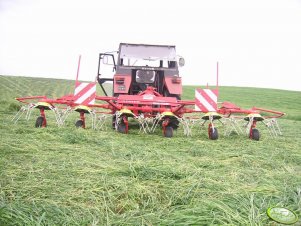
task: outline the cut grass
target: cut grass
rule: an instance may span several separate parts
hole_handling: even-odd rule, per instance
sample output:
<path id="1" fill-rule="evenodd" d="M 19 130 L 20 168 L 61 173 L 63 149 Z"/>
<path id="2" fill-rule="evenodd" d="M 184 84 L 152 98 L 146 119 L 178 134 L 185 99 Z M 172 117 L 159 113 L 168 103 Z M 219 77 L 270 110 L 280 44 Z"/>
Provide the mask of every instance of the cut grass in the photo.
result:
<path id="1" fill-rule="evenodd" d="M 66 127 L 57 128 L 49 113 L 49 127 L 41 129 L 34 129 L 34 116 L 27 122 L 23 119 L 15 126 L 8 119 L 15 113 L 8 108 L 16 102 L 7 98 L 13 98 L 15 94 L 26 95 L 26 84 L 32 84 L 31 95 L 39 95 L 48 92 L 56 96 L 65 95 L 64 91 L 54 85 L 61 81 L 39 79 L 19 80 L 14 77 L 1 77 L 1 85 L 16 83 L 19 91 L 2 89 L 0 99 L 5 102 L 0 113 L 0 129 L 1 133 L 0 154 L 0 225 L 272 225 L 265 212 L 269 206 L 282 206 L 292 209 L 300 215 L 301 211 L 301 122 L 288 118 L 279 120 L 284 136 L 272 140 L 262 126 L 262 139 L 258 142 L 252 141 L 243 136 L 234 135 L 229 137 L 222 136 L 224 128 L 219 127 L 221 138 L 216 141 L 208 140 L 206 132 L 194 132 L 192 137 L 185 137 L 179 130 L 171 140 L 163 138 L 160 130 L 151 135 L 139 134 L 137 129 L 132 129 L 128 135 L 120 134 L 110 130 L 101 131 L 74 129 L 74 117 L 69 118 Z M 270 106 L 265 104 L 264 97 L 268 103 L 272 90 L 261 90 L 260 102 L 245 95 L 236 98 L 236 88 L 221 87 L 220 92 L 226 99 L 247 107 L 260 103 L 261 107 Z M 285 102 L 277 103 L 276 109 L 283 110 L 287 109 L 296 114 L 300 111 L 300 102 L 295 92 L 277 91 L 280 100 L 291 98 L 295 104 L 287 106 Z M 185 87 L 192 95 L 186 98 L 192 99 L 193 89 Z M 48 81 L 45 85 L 36 81 Z M 258 89 L 249 89 L 251 94 Z M 66 80 L 66 84 L 74 84 Z"/>

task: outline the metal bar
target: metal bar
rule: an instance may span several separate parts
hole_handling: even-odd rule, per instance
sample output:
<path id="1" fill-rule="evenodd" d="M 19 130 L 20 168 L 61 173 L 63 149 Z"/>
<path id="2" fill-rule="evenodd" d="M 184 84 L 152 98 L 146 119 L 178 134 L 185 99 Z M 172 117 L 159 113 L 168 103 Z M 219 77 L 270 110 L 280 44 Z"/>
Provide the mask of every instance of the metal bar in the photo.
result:
<path id="1" fill-rule="evenodd" d="M 80 114 L 80 118 L 83 122 L 82 128 L 85 128 L 85 115 L 84 111 L 81 111 Z"/>
<path id="2" fill-rule="evenodd" d="M 278 118 L 284 115 L 285 115 L 285 113 L 277 111 L 267 109 L 255 107 L 253 107 L 252 110 L 261 111 L 274 114 L 276 115 L 268 116 L 264 116 L 267 118 Z"/>
<path id="3" fill-rule="evenodd" d="M 79 55 L 78 64 L 77 72 L 75 84 L 75 89 L 78 83 L 79 72 L 80 68 L 81 56 L 82 55 Z"/>
<path id="4" fill-rule="evenodd" d="M 216 88 L 218 91 L 219 85 L 219 62 L 217 62 L 216 71 L 217 75 L 216 73 Z"/>

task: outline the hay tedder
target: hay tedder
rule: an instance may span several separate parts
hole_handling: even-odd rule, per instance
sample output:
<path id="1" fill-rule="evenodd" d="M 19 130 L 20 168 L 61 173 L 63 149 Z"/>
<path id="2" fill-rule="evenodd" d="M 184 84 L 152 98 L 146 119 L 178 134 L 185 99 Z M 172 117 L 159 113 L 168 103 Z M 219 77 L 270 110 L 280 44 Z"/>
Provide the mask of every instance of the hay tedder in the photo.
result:
<path id="1" fill-rule="evenodd" d="M 207 128 L 209 139 L 216 140 L 219 135 L 214 122 L 218 121 L 226 128 L 223 135 L 227 136 L 234 132 L 240 134 L 245 132 L 250 139 L 259 140 L 260 136 L 259 131 L 256 127 L 257 122 L 263 122 L 272 137 L 282 135 L 276 119 L 284 115 L 284 113 L 255 107 L 248 109 L 243 109 L 230 102 L 218 103 L 218 63 L 217 67 L 217 84 L 215 89 L 195 89 L 195 100 L 181 100 L 182 90 L 182 79 L 179 75 L 179 67 L 184 66 L 185 60 L 176 54 L 175 46 L 165 45 L 153 45 L 120 43 L 118 52 L 103 53 L 99 54 L 98 72 L 96 81 L 91 83 L 78 82 L 80 64 L 79 60 L 74 93 L 56 99 L 52 99 L 42 96 L 20 97 L 15 99 L 24 104 L 12 120 L 16 123 L 24 113 L 28 121 L 33 109 L 39 109 L 40 115 L 36 120 L 35 127 L 47 127 L 45 110 L 50 110 L 54 113 L 58 126 L 62 126 L 71 112 L 79 112 L 79 119 L 75 122 L 76 127 L 86 128 L 86 113 L 91 115 L 93 129 L 102 129 L 109 119 L 113 129 L 121 133 L 128 133 L 130 127 L 134 124 L 139 125 L 139 132 L 146 133 L 153 133 L 157 127 L 161 127 L 164 137 L 172 137 L 177 127 L 182 127 L 185 135 L 192 135 L 192 128 L 198 126 Z M 100 85 L 103 95 L 96 95 L 96 83 Z M 103 73 L 108 73 L 108 69 L 115 74 L 110 78 L 103 77 Z M 108 92 L 109 83 L 111 83 L 111 92 Z"/>

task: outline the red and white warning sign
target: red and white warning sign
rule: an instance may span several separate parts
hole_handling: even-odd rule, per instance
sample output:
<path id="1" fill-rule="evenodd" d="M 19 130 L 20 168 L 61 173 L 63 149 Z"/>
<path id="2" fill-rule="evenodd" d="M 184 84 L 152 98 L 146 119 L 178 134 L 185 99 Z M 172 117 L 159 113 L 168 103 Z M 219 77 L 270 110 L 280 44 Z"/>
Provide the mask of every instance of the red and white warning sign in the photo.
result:
<path id="1" fill-rule="evenodd" d="M 95 103 L 96 89 L 96 83 L 83 83 L 77 82 L 75 89 L 74 96 L 76 105 L 77 104 L 87 105 L 91 104 L 90 105 Z"/>
<path id="2" fill-rule="evenodd" d="M 218 91 L 217 89 L 213 90 L 209 89 L 196 89 L 195 92 L 195 110 L 205 112 L 216 112 L 217 110 L 217 101 Z"/>

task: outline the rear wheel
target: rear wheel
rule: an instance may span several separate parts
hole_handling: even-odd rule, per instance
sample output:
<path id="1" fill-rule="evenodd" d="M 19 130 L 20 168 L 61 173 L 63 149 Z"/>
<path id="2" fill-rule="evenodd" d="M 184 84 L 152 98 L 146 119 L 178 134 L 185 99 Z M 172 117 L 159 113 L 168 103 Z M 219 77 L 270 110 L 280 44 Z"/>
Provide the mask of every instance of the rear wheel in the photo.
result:
<path id="1" fill-rule="evenodd" d="M 212 126 L 209 130 L 209 139 L 213 140 L 217 140 L 218 138 L 218 132 L 217 128 L 212 128 Z"/>
<path id="2" fill-rule="evenodd" d="M 174 137 L 173 136 L 173 128 L 174 127 L 169 126 L 165 127 L 164 136 L 168 138 Z"/>
<path id="3" fill-rule="evenodd" d="M 258 129 L 254 128 L 251 130 L 250 136 L 250 140 L 251 139 L 258 141 L 259 141 L 260 137 L 260 134 Z"/>
<path id="4" fill-rule="evenodd" d="M 36 120 L 35 127 L 38 128 L 43 126 L 44 118 L 45 117 L 39 116 Z"/>
<path id="5" fill-rule="evenodd" d="M 78 120 L 77 122 L 76 120 L 75 126 L 78 128 L 83 127 L 83 120 Z"/>

